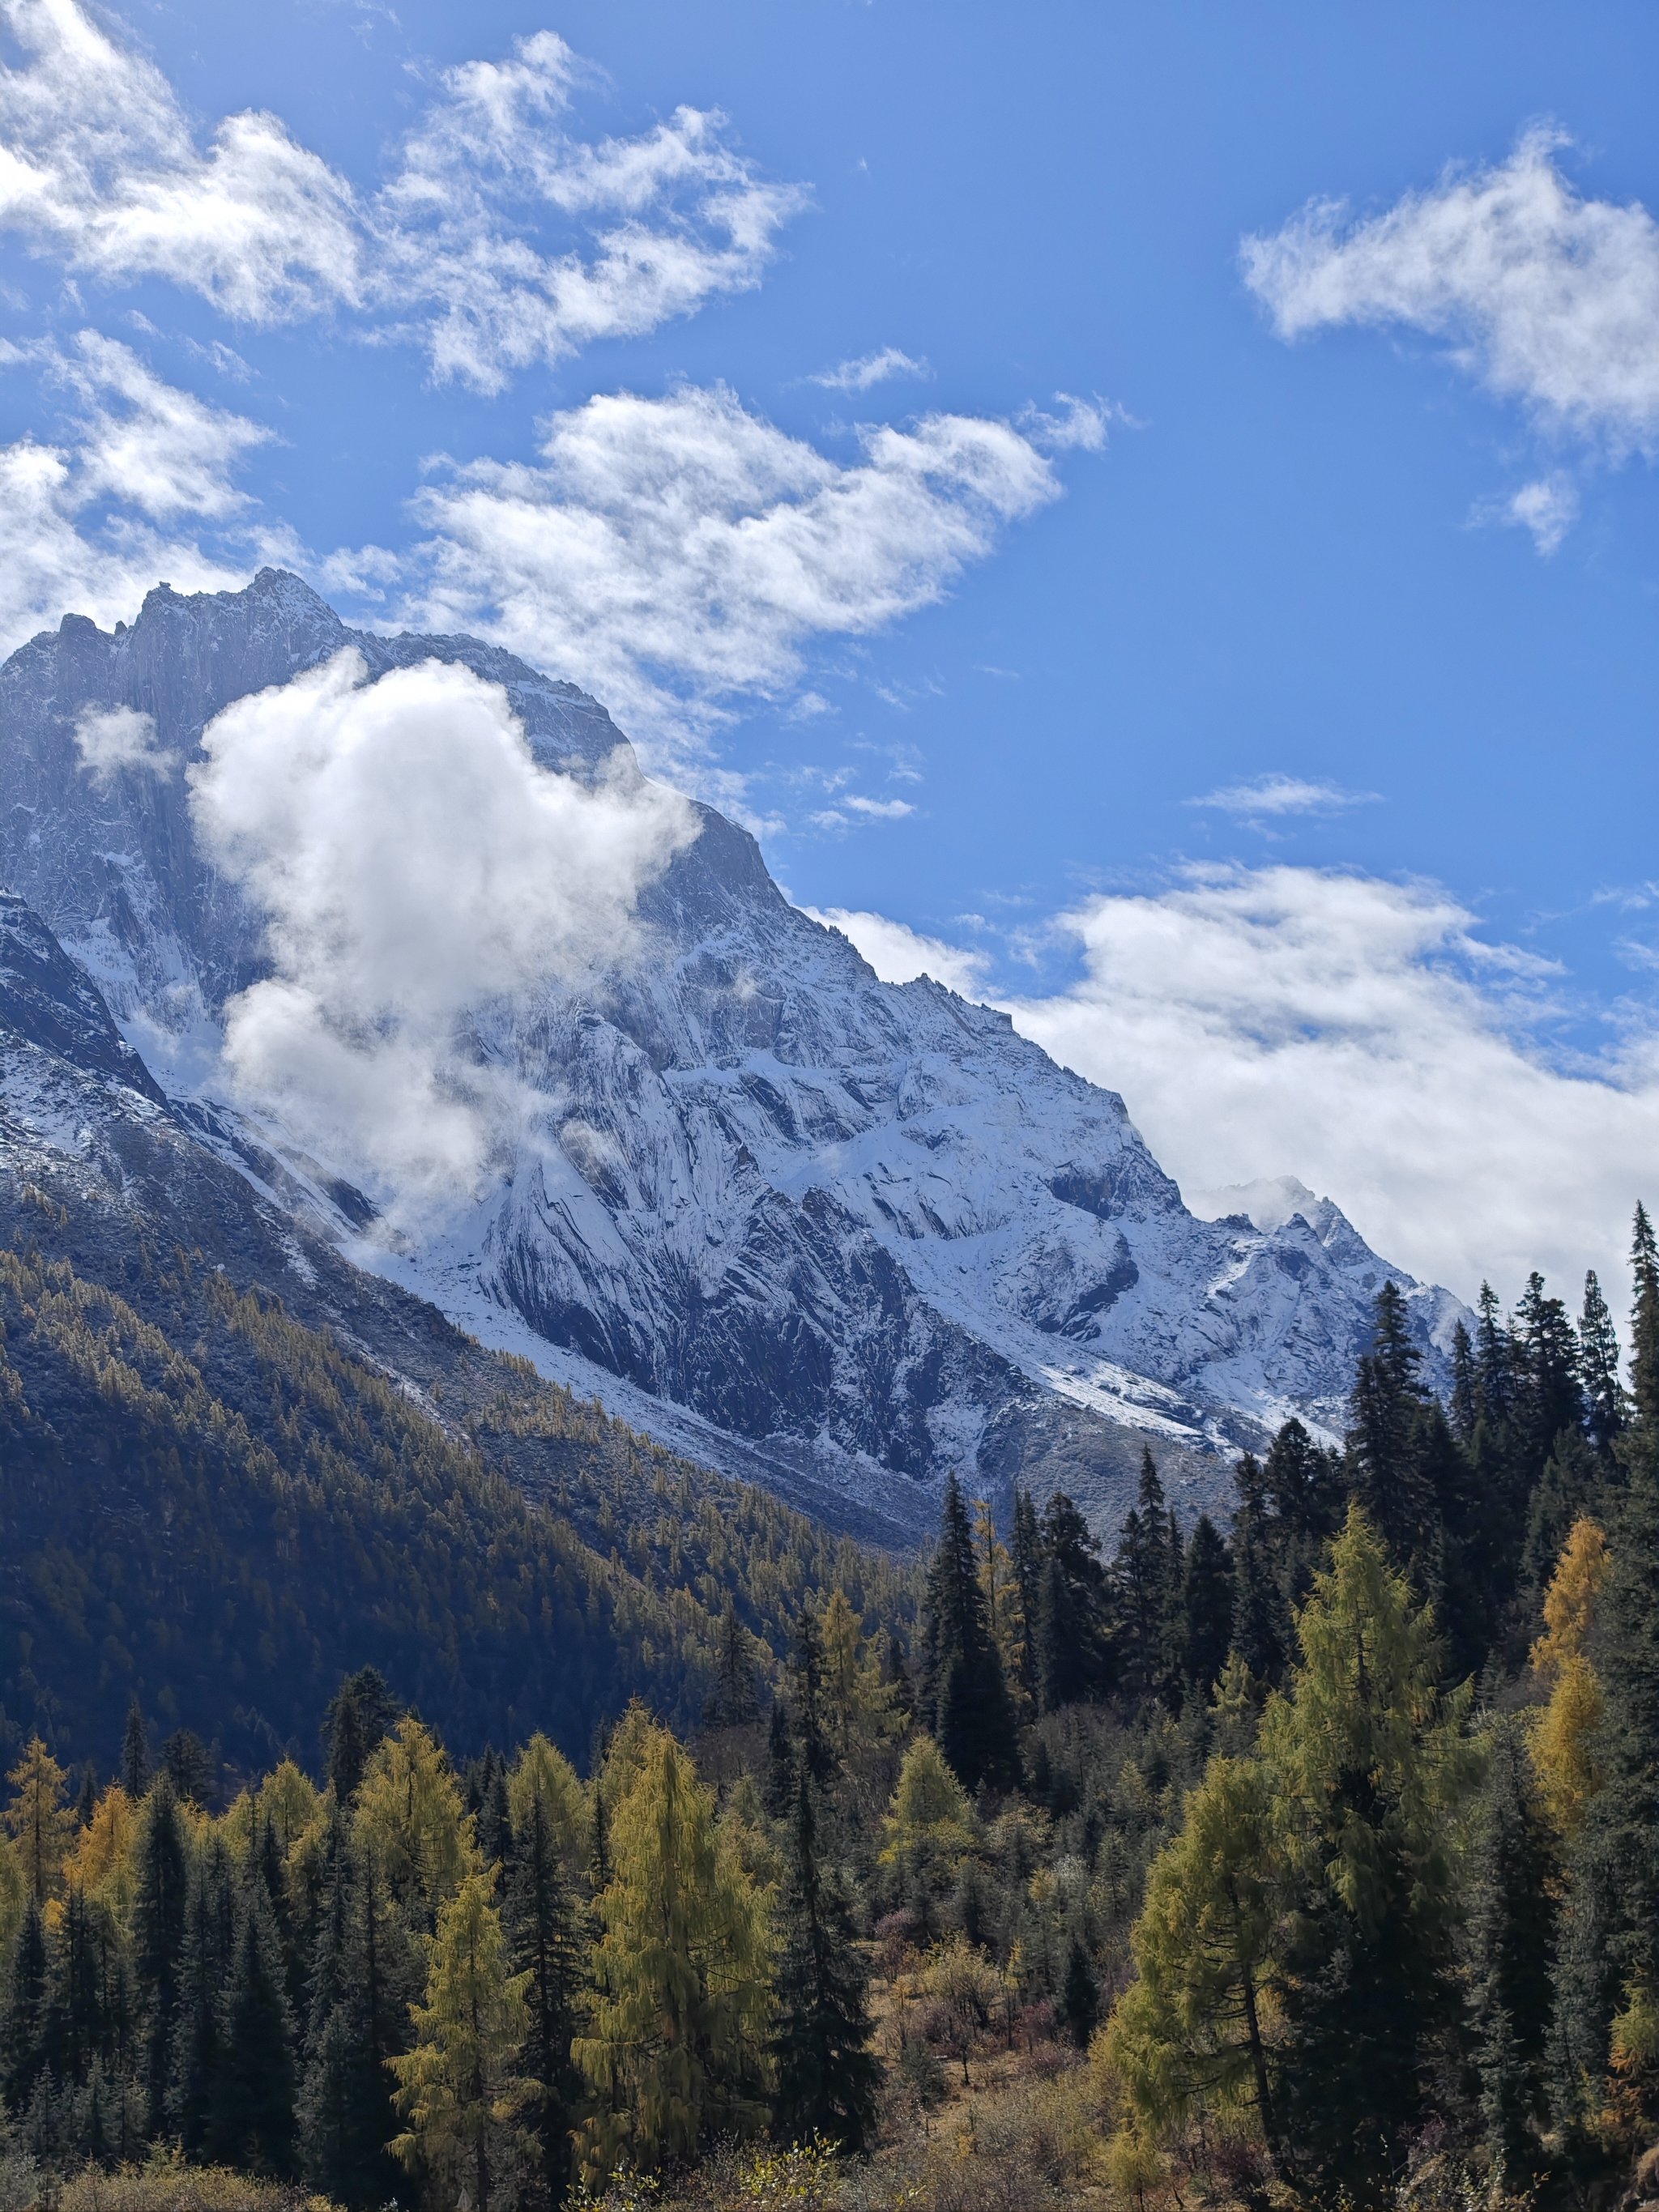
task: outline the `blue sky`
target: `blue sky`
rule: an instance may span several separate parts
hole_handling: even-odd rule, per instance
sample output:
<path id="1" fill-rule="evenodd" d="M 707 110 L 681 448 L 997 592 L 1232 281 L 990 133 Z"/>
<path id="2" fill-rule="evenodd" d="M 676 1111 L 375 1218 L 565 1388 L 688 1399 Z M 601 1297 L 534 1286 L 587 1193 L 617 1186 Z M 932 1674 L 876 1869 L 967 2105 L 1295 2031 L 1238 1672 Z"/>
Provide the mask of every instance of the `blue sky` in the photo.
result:
<path id="1" fill-rule="evenodd" d="M 158 572 L 183 586 L 286 558 L 356 618 L 479 627 L 599 690 L 666 770 L 745 815 L 794 897 L 841 915 L 889 973 L 925 963 L 1016 1004 L 1035 1035 L 1116 1088 L 1190 1189 L 1289 1171 L 1330 1190 L 1386 1250 L 1468 1291 L 1488 1267 L 1511 1294 L 1533 1255 L 1556 1273 L 1615 1261 L 1659 1125 L 1652 1012 L 1659 931 L 1654 848 L 1659 273 L 1651 106 L 1659 25 L 1638 6 L 932 5 L 904 0 L 439 6 L 276 0 L 258 9 L 151 3 L 82 17 L 68 0 L 4 0 L 12 36 L 0 139 L 34 165 L 28 192 L 0 177 L 0 274 L 9 289 L 0 431 L 14 459 L 8 642 L 75 603 L 112 620 Z M 628 228 L 678 258 L 667 290 L 627 270 L 550 315 L 548 261 Z M 478 118 L 512 87 L 454 71 L 517 70 L 509 137 L 486 149 Z M 214 132 L 252 110 L 280 122 L 241 136 L 214 171 Z M 483 337 L 473 317 L 481 251 L 502 297 Z M 1286 231 L 1318 199 L 1349 203 L 1335 228 Z"/>

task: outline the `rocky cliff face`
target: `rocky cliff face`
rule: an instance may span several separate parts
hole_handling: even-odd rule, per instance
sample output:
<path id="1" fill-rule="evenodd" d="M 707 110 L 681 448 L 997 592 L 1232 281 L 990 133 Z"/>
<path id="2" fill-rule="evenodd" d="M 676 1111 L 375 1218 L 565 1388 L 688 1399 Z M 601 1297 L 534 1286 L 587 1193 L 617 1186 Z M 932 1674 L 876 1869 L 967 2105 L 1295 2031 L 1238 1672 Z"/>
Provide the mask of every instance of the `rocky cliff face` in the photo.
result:
<path id="1" fill-rule="evenodd" d="M 646 897 L 651 955 L 603 994 L 547 989 L 505 1043 L 520 1076 L 544 1102 L 544 1127 L 477 1203 L 410 1249 L 391 1249 L 329 1164 L 296 1159 L 224 1101 L 215 1045 L 224 1001 L 261 972 L 260 919 L 211 868 L 193 836 L 184 770 L 216 711 L 356 644 L 374 674 L 429 658 L 461 662 L 504 688 L 542 762 L 585 774 L 623 741 L 597 703 L 476 641 L 352 634 L 298 579 L 265 570 L 245 592 L 185 598 L 158 587 L 133 625 L 109 635 L 72 616 L 0 668 L 0 872 L 100 986 L 118 1022 L 207 1144 L 364 1258 L 696 1455 L 770 1480 L 808 1502 L 825 1486 L 884 1523 L 925 1523 L 945 1469 L 957 1466 L 983 1487 L 1062 1482 L 1110 1522 L 1146 1438 L 1194 1499 L 1221 1486 L 1226 1453 L 1290 1412 L 1334 1425 L 1377 1285 L 1393 1273 L 1431 1358 L 1446 1345 L 1455 1302 L 1386 1267 L 1327 1201 L 1261 1231 L 1243 1215 L 1197 1219 L 1139 1138 L 1121 1100 L 1057 1066 L 998 1014 L 927 981 L 884 986 L 847 940 L 787 905 L 750 837 L 715 812 Z M 87 773 L 75 732 L 88 714 L 125 707 L 153 717 L 157 763 Z"/>

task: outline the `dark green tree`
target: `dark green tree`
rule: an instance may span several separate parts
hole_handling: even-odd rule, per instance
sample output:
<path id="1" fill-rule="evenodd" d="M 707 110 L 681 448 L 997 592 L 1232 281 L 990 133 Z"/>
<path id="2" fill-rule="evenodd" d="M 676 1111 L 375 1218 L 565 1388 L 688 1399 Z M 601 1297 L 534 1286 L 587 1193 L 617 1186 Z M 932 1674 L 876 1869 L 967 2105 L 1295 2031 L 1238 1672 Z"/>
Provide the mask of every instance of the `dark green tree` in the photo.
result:
<path id="1" fill-rule="evenodd" d="M 1066 1965 L 1059 1995 L 1058 2013 L 1072 2041 L 1079 2049 L 1085 2048 L 1099 2020 L 1099 1984 L 1087 1952 L 1075 1932 L 1068 1940 Z"/>
<path id="2" fill-rule="evenodd" d="M 1512 2194 L 1528 2187 L 1543 2163 L 1539 2134 L 1546 2123 L 1545 2086 L 1552 2010 L 1555 1915 L 1559 1875 L 1553 1832 L 1540 1805 L 1524 1739 L 1512 1722 L 1497 1734 L 1468 1880 L 1465 1930 L 1469 1992 L 1469 2027 L 1488 2152 L 1494 2177 Z"/>
<path id="3" fill-rule="evenodd" d="M 1233 1647 L 1257 1681 L 1275 1687 L 1284 1678 L 1292 1638 L 1291 1617 L 1280 1577 L 1277 1531 L 1263 1471 L 1255 1455 L 1245 1453 L 1235 1468 L 1237 1504 L 1232 1527 L 1234 1585 L 1231 1613 Z"/>
<path id="4" fill-rule="evenodd" d="M 1124 1522 L 1114 1562 L 1112 1580 L 1116 1604 L 1120 1680 L 1125 1692 L 1141 1702 L 1159 1698 L 1179 1710 L 1184 1635 L 1180 1542 L 1151 1450 L 1143 1447 L 1137 1502 Z"/>
<path id="5" fill-rule="evenodd" d="M 159 2134 L 165 2122 L 179 2009 L 179 1974 L 188 1905 L 188 1858 L 184 1828 L 170 1777 L 160 1773 L 142 1805 L 136 1825 L 132 1948 L 134 1990 L 137 2020 L 139 2082 L 144 2103 L 146 2133 Z"/>
<path id="6" fill-rule="evenodd" d="M 248 1880 L 240 1898 L 234 1956 L 223 2012 L 223 2051 L 211 2148 L 216 2160 L 260 2174 L 288 2179 L 297 2171 L 296 2074 L 292 2025 L 285 1990 L 278 1935 L 263 1882 Z"/>
<path id="7" fill-rule="evenodd" d="M 1207 1701 L 1225 1663 L 1232 1637 L 1233 1565 L 1225 1544 L 1207 1515 L 1201 1515 L 1195 1526 L 1187 1555 L 1183 1596 L 1184 1622 L 1184 1669 L 1188 1690 L 1202 1703 Z"/>
<path id="8" fill-rule="evenodd" d="M 178 1978 L 178 2007 L 170 2074 L 168 2115 L 173 2130 L 188 2156 L 204 2156 L 214 2136 L 222 2100 L 225 2049 L 222 2008 L 234 1958 L 236 1921 L 235 1880 L 225 1845 L 216 1836 L 199 1855 L 191 1876 Z"/>
<path id="9" fill-rule="evenodd" d="M 15 2115 L 27 2111 L 46 2071 L 47 1987 L 48 1966 L 45 1924 L 40 1906 L 31 1894 L 13 1948 L 6 2000 L 0 2018 L 0 2081 L 7 2105 Z"/>
<path id="10" fill-rule="evenodd" d="M 1020 1631 L 1017 1648 L 1017 1669 L 1019 1686 L 1030 1704 L 1036 1705 L 1040 1694 L 1038 1640 L 1044 1561 L 1044 1550 L 1036 1506 L 1030 1491 L 1015 1487 L 1011 1531 L 1011 1557 Z"/>
<path id="11" fill-rule="evenodd" d="M 845 1900 L 819 1859 L 814 1789 L 803 1765 L 797 1779 L 780 1910 L 782 1938 L 777 1968 L 777 2019 L 773 2049 L 776 2074 L 774 2112 L 775 2130 L 787 2142 L 805 2142 L 822 2135 L 854 2154 L 863 2150 L 873 2132 L 879 2067 L 869 2046 L 872 2027 L 868 2008 L 868 1976 Z"/>
<path id="12" fill-rule="evenodd" d="M 141 1706 L 136 1695 L 130 1701 L 124 1733 L 119 1773 L 122 1788 L 136 1806 L 143 1796 L 150 1781 L 150 1764 L 148 1737 Z"/>
<path id="13" fill-rule="evenodd" d="M 401 1709 L 379 1670 L 369 1665 L 344 1678 L 328 1707 L 324 1729 L 326 1775 L 342 1806 L 353 1800 L 374 1750 L 399 1718 Z"/>
<path id="14" fill-rule="evenodd" d="M 1109 1585 L 1097 1541 L 1071 1498 L 1058 1491 L 1045 1504 L 1038 1527 L 1037 1604 L 1034 1620 L 1035 1674 L 1039 1709 L 1047 1714 L 1079 1701 L 1103 1698 L 1114 1687 Z"/>
<path id="15" fill-rule="evenodd" d="M 540 2194 L 550 2206 L 562 2203 L 569 2181 L 571 2131 L 577 2118 L 582 2085 L 570 2053 L 581 1988 L 583 1961 L 577 1906 L 564 1871 L 545 1800 L 539 1790 L 532 1795 L 516 1834 L 502 1914 L 514 1971 L 531 1975 L 526 1994 L 531 2027 L 519 2061 L 519 2072 L 534 2085 L 533 2099 L 522 2117 L 538 2143 Z"/>
<path id="16" fill-rule="evenodd" d="M 927 1577 L 924 1601 L 922 1709 L 949 1763 L 967 1788 L 1010 1787 L 1017 1776 L 1015 1718 L 999 1653 L 992 1638 L 966 1504 L 954 1474 L 947 1479 L 939 1542 Z"/>
<path id="17" fill-rule="evenodd" d="M 758 1719 L 760 1709 L 757 1691 L 754 1640 L 739 1619 L 734 1601 L 728 1596 L 722 1612 L 717 1638 L 715 1683 L 704 1705 L 703 1726 L 709 1729 L 744 1726 Z"/>
<path id="18" fill-rule="evenodd" d="M 1621 1355 L 1616 1328 L 1594 1269 L 1586 1274 L 1583 1302 L 1578 1328 L 1578 1364 L 1584 1396 L 1586 1434 L 1594 1449 L 1603 1457 L 1609 1455 L 1626 1422 L 1627 1401 L 1621 1376 Z"/>

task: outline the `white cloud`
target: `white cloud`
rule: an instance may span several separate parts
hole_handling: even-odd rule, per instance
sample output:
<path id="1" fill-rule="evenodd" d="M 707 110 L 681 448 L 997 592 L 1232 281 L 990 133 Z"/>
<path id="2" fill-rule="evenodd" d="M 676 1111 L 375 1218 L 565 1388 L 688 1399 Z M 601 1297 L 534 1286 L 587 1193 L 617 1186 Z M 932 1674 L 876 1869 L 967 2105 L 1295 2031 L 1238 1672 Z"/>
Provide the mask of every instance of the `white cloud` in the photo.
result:
<path id="1" fill-rule="evenodd" d="M 183 591 L 233 588 L 244 581 L 250 562 L 239 556 L 293 558 L 289 535 L 258 526 L 232 473 L 244 452 L 269 440 L 266 429 L 163 383 L 130 349 L 93 331 L 82 331 L 67 352 L 49 345 L 0 346 L 0 363 L 32 368 L 72 393 L 82 407 L 58 440 L 26 439 L 0 449 L 0 653 L 9 650 L 70 609 L 106 623 L 133 616 L 146 591 L 162 578 Z M 218 552 L 205 548 L 188 523 L 210 526 L 229 547 Z"/>
<path id="2" fill-rule="evenodd" d="M 1524 485 L 1508 499 L 1479 507 L 1473 520 L 1525 528 L 1531 532 L 1537 552 L 1545 558 L 1555 553 L 1577 520 L 1580 507 L 1577 489 L 1568 477 L 1559 472 Z"/>
<path id="3" fill-rule="evenodd" d="M 1526 133 L 1508 162 L 1471 171 L 1449 170 L 1431 190 L 1408 194 L 1381 216 L 1351 223 L 1340 202 L 1313 201 L 1276 234 L 1244 240 L 1243 273 L 1286 340 L 1341 324 L 1402 325 L 1451 341 L 1457 361 L 1495 393 L 1526 402 L 1547 424 L 1604 441 L 1613 449 L 1655 450 L 1659 440 L 1659 226 L 1639 203 L 1622 206 L 1580 196 L 1553 161 L 1560 134 L 1544 127 Z"/>
<path id="4" fill-rule="evenodd" d="M 803 909 L 815 920 L 846 935 L 884 982 L 902 983 L 927 975 L 966 998 L 982 996 L 988 961 L 982 955 L 914 931 L 904 925 L 876 913 L 835 908 L 822 909 L 809 907 Z"/>
<path id="5" fill-rule="evenodd" d="M 1021 428 L 1036 446 L 1046 451 L 1082 450 L 1091 452 L 1102 452 L 1107 444 L 1109 427 L 1113 419 L 1127 420 L 1118 408 L 1100 401 L 1085 401 L 1065 392 L 1054 394 L 1058 413 L 1031 407 L 1026 409 L 1019 418 Z"/>
<path id="6" fill-rule="evenodd" d="M 422 552 L 425 580 L 408 595 L 405 613 L 427 626 L 479 631 L 595 690 L 633 730 L 659 737 L 708 726 L 733 696 L 781 693 L 800 676 L 805 644 L 816 636 L 869 633 L 940 599 L 966 564 L 988 554 L 1003 527 L 1058 496 L 1060 483 L 1049 460 L 1008 423 L 953 415 L 927 416 L 908 428 L 865 427 L 857 459 L 842 464 L 746 410 L 728 390 L 691 387 L 658 399 L 606 394 L 550 420 L 538 465 L 481 462 L 453 469 L 420 494 L 416 509 L 432 533 Z"/>
<path id="7" fill-rule="evenodd" d="M 629 958 L 638 942 L 634 906 L 639 890 L 696 832 L 696 815 L 683 798 L 640 779 L 624 751 L 594 787 L 538 767 L 503 691 L 461 667 L 428 662 L 365 684 L 362 656 L 347 650 L 322 668 L 232 705 L 207 728 L 205 762 L 191 770 L 192 811 L 209 851 L 265 915 L 274 976 L 244 993 L 229 1007 L 225 1055 L 240 1096 L 283 1119 L 295 1134 L 409 1212 L 466 1193 L 488 1170 L 496 1146 L 521 1133 L 548 1102 L 530 1097 L 492 1043 L 491 1007 L 517 1001 L 545 980 L 592 977 Z"/>
<path id="8" fill-rule="evenodd" d="M 79 767 L 101 786 L 108 784 L 119 771 L 130 770 L 158 775 L 166 774 L 178 765 L 177 756 L 157 744 L 154 719 L 150 714 L 123 705 L 107 709 L 88 709 L 78 718 L 74 732 Z"/>
<path id="9" fill-rule="evenodd" d="M 866 392 L 878 384 L 896 377 L 927 379 L 933 373 L 925 359 L 912 357 L 890 345 L 855 359 L 848 359 L 808 379 L 817 385 L 851 394 Z"/>
<path id="10" fill-rule="evenodd" d="M 1643 1031 L 1594 1067 L 1561 1067 L 1540 1043 L 1544 963 L 1477 937 L 1474 916 L 1437 888 L 1297 867 L 1199 872 L 1162 894 L 1095 897 L 1061 921 L 1084 954 L 1084 978 L 1064 993 L 1011 1005 L 1017 1024 L 1063 1062 L 1121 1092 L 1158 1158 L 1185 1187 L 1208 1190 L 1289 1170 L 1333 1197 L 1384 1256 L 1469 1296 L 1485 1274 L 1511 1296 L 1535 1265 L 1571 1296 L 1588 1264 L 1617 1284 L 1634 1200 L 1659 1195 L 1659 1042 Z"/>
<path id="11" fill-rule="evenodd" d="M 471 63 L 445 73 L 438 96 L 406 140 L 391 181 L 368 197 L 289 136 L 279 118 L 252 112 L 222 120 L 204 152 L 171 86 L 153 64 L 110 36 L 76 0 L 0 0 L 0 15 L 25 54 L 23 66 L 0 69 L 0 222 L 76 270 L 112 283 L 158 276 L 205 295 L 233 318 L 259 325 L 342 309 L 422 343 L 438 375 L 496 391 L 516 368 L 562 357 L 599 337 L 635 334 L 758 281 L 782 225 L 804 204 L 800 190 L 766 181 L 725 142 L 723 117 L 685 107 L 645 135 L 592 143 L 569 136 L 562 122 L 577 65 L 567 46 L 546 31 L 519 41 L 509 60 Z M 540 240 L 550 221 L 562 231 L 552 252 Z"/>
<path id="12" fill-rule="evenodd" d="M 1212 809 L 1244 817 L 1327 813 L 1375 800 L 1376 794 L 1349 792 L 1330 784 L 1274 773 L 1263 775 L 1250 781 L 1224 787 L 1184 803 L 1192 807 Z"/>

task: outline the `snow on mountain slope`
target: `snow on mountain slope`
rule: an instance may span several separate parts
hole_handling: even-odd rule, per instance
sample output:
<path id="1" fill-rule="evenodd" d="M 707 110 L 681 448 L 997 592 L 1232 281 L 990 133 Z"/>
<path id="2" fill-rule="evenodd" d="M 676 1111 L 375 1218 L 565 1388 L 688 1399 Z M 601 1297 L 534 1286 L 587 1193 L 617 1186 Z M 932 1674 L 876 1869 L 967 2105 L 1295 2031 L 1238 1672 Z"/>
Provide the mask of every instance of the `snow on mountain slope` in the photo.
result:
<path id="1" fill-rule="evenodd" d="M 625 1394 L 630 1419 L 657 1407 L 677 1443 L 802 1494 L 824 1483 L 900 1522 L 925 1522 L 945 1468 L 963 1468 L 981 1488 L 1065 1482 L 1103 1523 L 1115 1518 L 1146 1437 L 1194 1503 L 1224 1485 L 1224 1453 L 1291 1412 L 1332 1428 L 1384 1275 L 1402 1283 L 1425 1348 L 1443 1353 L 1458 1306 L 1383 1265 L 1328 1200 L 1295 1206 L 1263 1230 L 1243 1211 L 1200 1220 L 1146 1150 L 1120 1100 L 1055 1065 L 998 1014 L 928 981 L 883 985 L 847 939 L 787 905 L 747 834 L 703 808 L 700 834 L 644 896 L 647 956 L 604 992 L 549 988 L 488 1039 L 538 1102 L 516 1153 L 482 1194 L 410 1247 L 378 1237 L 360 1200 L 316 1162 L 292 1161 L 291 1201 L 474 1328 L 489 1316 Z M 596 703 L 476 641 L 356 635 L 298 580 L 266 569 L 245 592 L 183 598 L 161 586 L 113 635 L 72 616 L 0 668 L 0 879 L 24 896 L 98 981 L 128 1036 L 229 1156 L 250 1133 L 223 1098 L 216 1030 L 225 1000 L 262 972 L 260 921 L 196 842 L 183 770 L 222 707 L 357 645 L 374 675 L 428 658 L 460 662 L 504 687 L 541 762 L 585 775 L 623 741 Z M 75 733 L 88 715 L 119 707 L 153 719 L 144 760 L 89 773 Z"/>

